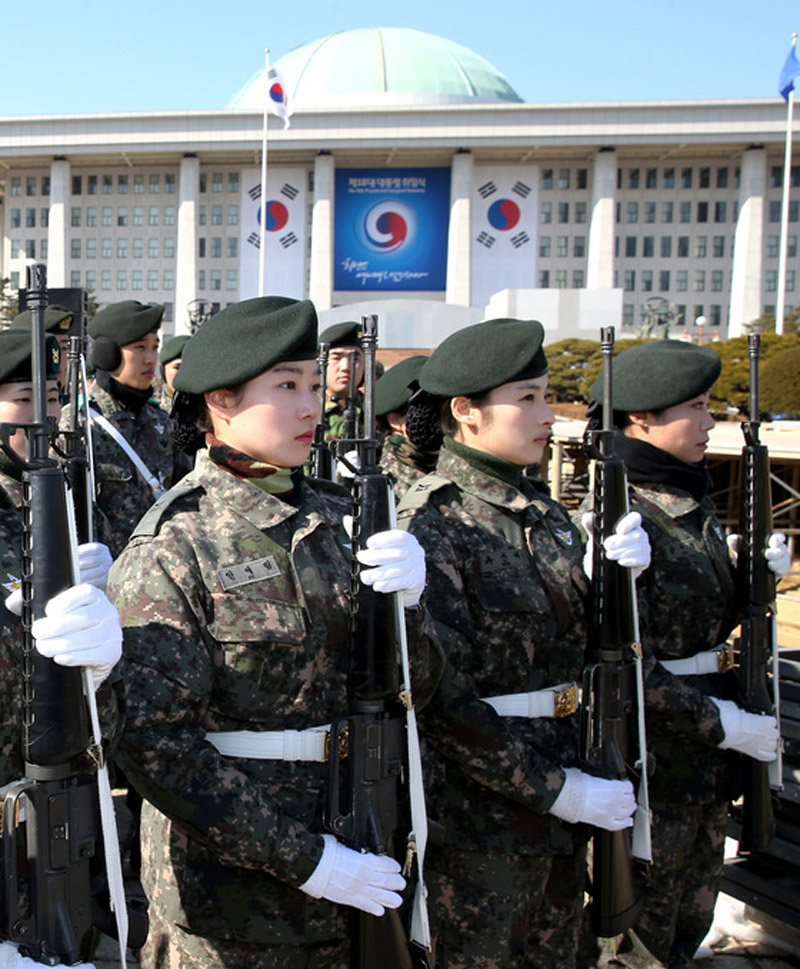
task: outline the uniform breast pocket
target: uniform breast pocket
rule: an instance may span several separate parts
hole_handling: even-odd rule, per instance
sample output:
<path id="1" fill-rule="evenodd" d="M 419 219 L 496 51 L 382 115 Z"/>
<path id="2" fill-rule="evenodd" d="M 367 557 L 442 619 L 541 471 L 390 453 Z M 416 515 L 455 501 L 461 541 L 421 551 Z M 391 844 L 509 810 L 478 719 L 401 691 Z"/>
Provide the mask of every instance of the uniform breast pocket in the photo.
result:
<path id="1" fill-rule="evenodd" d="M 107 482 L 111 485 L 130 483 L 134 476 L 134 471 L 116 464 L 106 463 L 101 463 L 96 466 L 96 475 L 99 487 L 101 487 Z"/>
<path id="2" fill-rule="evenodd" d="M 267 722 L 299 692 L 308 662 L 306 654 L 306 628 L 302 610 L 294 604 L 259 596 L 227 593 L 213 595 L 214 611 L 213 621 L 208 623 L 208 632 L 218 646 L 221 664 L 218 686 L 222 694 L 220 708 L 225 715 L 242 719 Z"/>
<path id="3" fill-rule="evenodd" d="M 551 610 L 545 589 L 529 576 L 520 576 L 492 574 L 487 576 L 481 576 L 476 588 L 476 597 L 484 610 L 493 613 L 543 613 Z"/>

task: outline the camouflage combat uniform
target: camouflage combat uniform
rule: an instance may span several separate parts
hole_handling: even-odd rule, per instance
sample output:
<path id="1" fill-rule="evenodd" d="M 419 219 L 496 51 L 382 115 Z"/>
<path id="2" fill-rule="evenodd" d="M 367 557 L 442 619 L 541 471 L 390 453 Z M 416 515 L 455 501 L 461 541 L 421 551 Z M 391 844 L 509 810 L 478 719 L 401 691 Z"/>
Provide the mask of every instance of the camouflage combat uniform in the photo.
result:
<path id="1" fill-rule="evenodd" d="M 131 461 L 118 444 L 98 424 L 93 424 L 92 429 L 96 482 L 97 504 L 107 517 L 113 530 L 113 536 L 110 546 L 112 556 L 117 557 L 125 546 L 136 524 L 156 499 L 152 488 L 142 480 Z M 95 383 L 89 405 L 110 421 L 121 433 L 165 489 L 172 484 L 174 470 L 172 423 L 170 417 L 153 400 L 146 402 L 138 411 L 127 408 L 118 399 Z"/>
<path id="2" fill-rule="evenodd" d="M 325 436 L 325 440 L 337 440 L 342 438 L 345 413 L 344 398 L 336 398 L 330 397 L 326 403 L 325 408 L 325 416 L 328 426 Z M 360 434 L 363 417 L 363 400 L 360 393 L 356 395 L 354 408 L 356 416 L 356 434 Z"/>
<path id="3" fill-rule="evenodd" d="M 403 434 L 393 433 L 383 441 L 380 459 L 381 470 L 390 478 L 396 500 L 399 502 L 414 482 L 435 469 L 437 458 L 436 454 L 420 451 Z"/>
<path id="4" fill-rule="evenodd" d="M 472 465 L 467 450 L 446 439 L 435 474 L 422 478 L 408 491 L 398 510 L 399 523 L 417 536 L 427 554 L 426 600 L 445 652 L 446 666 L 439 690 L 420 720 L 426 744 L 425 767 L 429 815 L 444 825 L 444 845 L 430 850 L 426 867 L 436 946 L 436 969 L 572 968 L 575 964 L 583 897 L 586 827 L 566 824 L 548 813 L 565 782 L 561 768 L 579 765 L 579 717 L 532 719 L 500 716 L 479 698 L 541 689 L 579 679 L 584 659 L 584 598 L 586 588 L 580 536 L 561 506 L 549 498 L 544 482 L 519 477 L 516 487 Z"/>
<path id="5" fill-rule="evenodd" d="M 646 721 L 648 748 L 656 767 L 650 779 L 654 860 L 642 912 L 634 928 L 651 951 L 670 967 L 686 967 L 711 924 L 722 869 L 728 802 L 738 795 L 739 754 L 717 748 L 724 736 L 717 707 L 707 697 L 737 699 L 734 673 L 677 677 L 657 661 L 690 657 L 724 642 L 738 622 L 731 566 L 724 534 L 708 496 L 698 501 L 687 492 L 666 484 L 632 484 L 630 509 L 640 513 L 651 544 L 652 564 L 637 580 L 640 630 L 645 656 Z"/>
<path id="6" fill-rule="evenodd" d="M 323 762 L 291 762 L 223 757 L 205 738 L 207 731 L 304 729 L 326 724 L 347 709 L 349 541 L 340 523 L 351 501 L 337 486 L 295 477 L 295 491 L 287 502 L 228 472 L 201 450 L 194 470 L 147 514 L 112 570 L 110 590 L 121 614 L 125 635 L 123 670 L 127 695 L 127 721 L 120 756 L 125 771 L 146 799 L 142 818 L 143 884 L 150 901 L 151 932 L 141 963 L 147 967 L 179 969 L 204 965 L 344 969 L 349 965 L 349 911 L 297 890 L 313 873 L 322 853 L 322 814 L 328 766 Z M 426 613 L 408 613 L 409 640 L 418 673 L 427 655 Z M 421 680 L 415 680 L 415 699 L 425 691 Z"/>
<path id="7" fill-rule="evenodd" d="M 2 600 L 0 607 L 0 634 L 2 646 L 0 650 L 0 709 L 2 713 L 2 727 L 0 731 L 0 787 L 24 776 L 21 752 L 21 729 L 22 687 L 19 652 L 22 640 L 22 627 L 20 619 L 5 608 L 5 600 L 21 579 L 22 520 L 20 510 L 22 502 L 22 484 L 5 474 L 0 474 L 0 577 Z"/>

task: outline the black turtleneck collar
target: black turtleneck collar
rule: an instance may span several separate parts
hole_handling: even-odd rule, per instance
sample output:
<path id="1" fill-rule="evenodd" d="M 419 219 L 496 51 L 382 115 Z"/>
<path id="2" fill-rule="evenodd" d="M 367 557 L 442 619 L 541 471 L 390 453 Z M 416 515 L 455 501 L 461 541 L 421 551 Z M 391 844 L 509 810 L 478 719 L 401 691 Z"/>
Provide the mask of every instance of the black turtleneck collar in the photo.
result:
<path id="1" fill-rule="evenodd" d="M 100 387 L 120 402 L 129 410 L 138 411 L 149 401 L 152 395 L 152 386 L 143 391 L 129 387 L 121 383 L 105 370 L 97 369 L 95 375 L 95 380 Z"/>
<path id="2" fill-rule="evenodd" d="M 709 481 L 705 458 L 696 463 L 684 462 L 668 452 L 649 443 L 620 433 L 615 436 L 615 451 L 626 465 L 628 481 L 632 484 L 665 484 L 687 492 L 698 502 L 708 493 Z"/>
<path id="3" fill-rule="evenodd" d="M 514 487 L 519 488 L 522 481 L 522 474 L 524 466 L 513 464 L 495 455 L 468 446 L 446 435 L 443 445 L 444 449 L 450 451 L 467 462 L 479 471 L 498 479 Z"/>

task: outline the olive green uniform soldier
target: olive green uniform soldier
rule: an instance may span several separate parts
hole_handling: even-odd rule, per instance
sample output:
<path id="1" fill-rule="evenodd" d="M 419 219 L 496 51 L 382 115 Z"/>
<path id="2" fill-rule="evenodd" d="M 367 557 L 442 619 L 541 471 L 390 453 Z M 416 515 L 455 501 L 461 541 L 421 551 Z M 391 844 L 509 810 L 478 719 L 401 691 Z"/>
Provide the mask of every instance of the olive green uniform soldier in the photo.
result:
<path id="1" fill-rule="evenodd" d="M 320 344 L 325 343 L 329 345 L 326 385 L 324 389 L 324 417 L 328 425 L 326 440 L 337 440 L 343 436 L 345 417 L 347 406 L 347 397 L 351 374 L 351 354 L 355 351 L 355 374 L 353 382 L 357 393 L 353 402 L 356 425 L 354 429 L 357 436 L 360 430 L 363 408 L 361 389 L 364 372 L 364 360 L 361 345 L 361 324 L 352 321 L 331 325 L 321 333 L 319 339 Z"/>
<path id="2" fill-rule="evenodd" d="M 96 370 L 89 403 L 92 427 L 97 504 L 107 517 L 113 529 L 112 554 L 118 557 L 139 520 L 160 494 L 172 484 L 174 472 L 172 420 L 153 398 L 151 384 L 157 364 L 158 332 L 163 314 L 163 306 L 144 304 L 130 300 L 110 305 L 95 315 L 88 328 L 91 341 L 89 356 Z"/>
<path id="3" fill-rule="evenodd" d="M 67 392 L 67 359 L 70 331 L 74 321 L 74 314 L 71 310 L 58 304 L 49 304 L 45 309 L 45 332 L 57 338 L 61 356 L 61 360 L 58 380 L 62 398 Z M 12 328 L 21 328 L 30 330 L 32 317 L 30 309 L 26 309 L 17 315 L 12 322 Z"/>
<path id="4" fill-rule="evenodd" d="M 625 461 L 630 489 L 630 508 L 639 512 L 652 547 L 652 565 L 637 581 L 640 635 L 643 648 L 648 749 L 656 767 L 650 781 L 653 862 L 642 909 L 631 937 L 621 942 L 618 960 L 633 966 L 652 963 L 636 946 L 636 937 L 669 969 L 686 969 L 711 925 L 722 871 L 729 802 L 740 794 L 741 753 L 774 751 L 777 734 L 774 718 L 751 716 L 737 707 L 738 689 L 735 672 L 717 673 L 719 644 L 724 645 L 740 618 L 728 545 L 707 490 L 709 482 L 704 455 L 713 421 L 708 409 L 710 389 L 720 373 L 721 361 L 715 350 L 677 341 L 654 341 L 627 350 L 615 358 L 612 407 L 618 429 L 614 450 Z M 590 389 L 595 400 L 603 394 L 600 378 Z"/>
<path id="5" fill-rule="evenodd" d="M 395 499 L 399 502 L 410 486 L 419 478 L 434 471 L 439 450 L 424 451 L 411 441 L 406 425 L 406 420 L 413 391 L 409 385 L 416 382 L 422 367 L 428 359 L 427 355 L 414 355 L 390 367 L 377 382 L 375 388 L 375 412 L 379 429 L 384 432 L 380 461 L 382 471 L 389 477 L 393 487 Z"/>
<path id="6" fill-rule="evenodd" d="M 550 498 L 543 482 L 523 476 L 525 466 L 540 462 L 554 417 L 546 402 L 547 382 L 542 326 L 536 321 L 492 320 L 459 330 L 437 348 L 418 376 L 422 391 L 442 399 L 445 437 L 435 473 L 417 480 L 398 507 L 398 522 L 419 538 L 427 557 L 426 603 L 435 621 L 447 662 L 438 691 L 421 716 L 429 814 L 444 827 L 444 845 L 430 849 L 427 866 L 437 969 L 576 969 L 583 897 L 587 821 L 614 830 L 630 826 L 635 803 L 631 783 L 591 777 L 580 770 L 576 682 L 581 678 L 585 649 L 584 600 L 588 587 L 580 535 L 564 508 Z M 622 541 L 633 538 L 640 547 L 644 536 L 634 528 Z"/>
<path id="7" fill-rule="evenodd" d="M 307 458 L 320 410 L 315 311 L 310 302 L 268 296 L 236 303 L 205 323 L 186 346 L 175 388 L 194 405 L 206 442 L 194 470 L 150 510 L 112 570 L 111 589 L 124 621 L 127 721 L 119 755 L 127 774 L 146 799 L 142 815 L 143 884 L 150 903 L 151 933 L 141 959 L 147 969 L 226 965 L 242 969 L 347 969 L 350 957 L 348 905 L 378 914 L 399 904 L 403 880 L 394 859 L 352 852 L 323 831 L 322 818 L 328 771 L 323 748 L 328 723 L 346 710 L 351 545 L 341 520 L 352 509 L 349 495 L 331 482 L 311 481 L 298 472 Z M 380 591 L 401 591 L 407 604 L 418 601 L 424 579 L 424 558 L 417 542 L 400 531 L 385 533 L 402 574 L 374 586 Z M 425 698 L 428 657 L 441 664 L 425 611 L 408 612 L 409 641 L 416 670 L 415 700 Z M 344 870 L 349 872 L 349 889 L 338 888 Z M 378 551 L 376 580 L 386 554 Z"/>
<path id="8" fill-rule="evenodd" d="M 161 407 L 169 413 L 171 411 L 174 395 L 174 379 L 180 366 L 184 346 L 190 338 L 190 334 L 181 334 L 172 337 L 165 341 L 159 353 L 159 361 L 161 365 L 163 378 L 160 403 Z"/>

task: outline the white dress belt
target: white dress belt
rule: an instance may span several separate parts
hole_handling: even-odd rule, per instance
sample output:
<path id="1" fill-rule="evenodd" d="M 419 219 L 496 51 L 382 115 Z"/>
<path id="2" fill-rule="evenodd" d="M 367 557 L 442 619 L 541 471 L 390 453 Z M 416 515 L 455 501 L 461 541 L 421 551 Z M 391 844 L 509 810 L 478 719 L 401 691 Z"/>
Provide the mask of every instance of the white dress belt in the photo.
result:
<path id="1" fill-rule="evenodd" d="M 725 672 L 736 667 L 732 643 L 723 643 L 713 649 L 700 652 L 691 657 L 671 660 L 661 660 L 661 665 L 670 672 L 678 676 L 695 675 L 702 675 Z"/>
<path id="2" fill-rule="evenodd" d="M 330 731 L 330 724 L 309 728 L 305 730 L 259 731 L 244 730 L 236 731 L 208 732 L 205 737 L 222 755 L 226 756 L 266 760 L 321 762 L 327 761 Z"/>
<path id="3" fill-rule="evenodd" d="M 530 692 L 495 696 L 482 698 L 484 702 L 492 706 L 499 715 L 505 717 L 525 717 L 529 718 L 548 717 L 555 718 L 567 716 L 578 710 L 578 683 L 572 682 Z"/>

